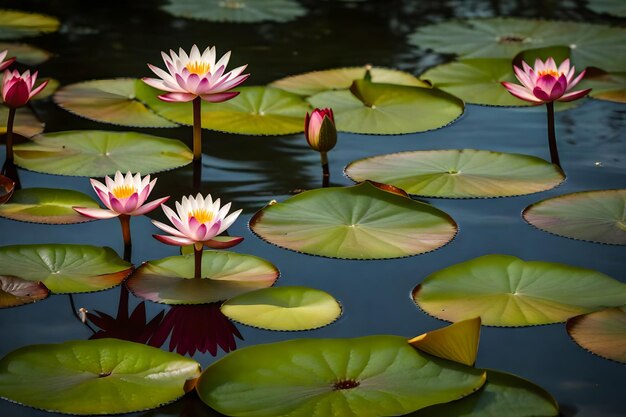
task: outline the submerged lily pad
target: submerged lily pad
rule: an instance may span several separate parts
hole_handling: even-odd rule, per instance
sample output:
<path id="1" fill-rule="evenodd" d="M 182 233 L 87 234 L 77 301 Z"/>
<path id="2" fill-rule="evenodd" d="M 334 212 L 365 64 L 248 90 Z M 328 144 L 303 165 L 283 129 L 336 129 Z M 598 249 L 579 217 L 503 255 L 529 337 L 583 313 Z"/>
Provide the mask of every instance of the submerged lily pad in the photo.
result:
<path id="1" fill-rule="evenodd" d="M 32 245 L 17 245 L 0 247 L 0 275 L 12 275 L 29 281 L 42 282 L 52 293 L 77 293 L 98 291 L 114 287 L 122 282 L 131 272 L 133 268 L 132 264 L 124 261 L 110 248 L 85 245 L 55 244 L 34 244 Z"/>
<path id="2" fill-rule="evenodd" d="M 551 198 L 532 204 L 524 210 L 523 217 L 530 224 L 540 229 L 560 236 L 600 243 L 620 245 L 626 245 L 626 189 L 615 189 L 572 193 Z"/>
<path id="3" fill-rule="evenodd" d="M 281 22 L 289 21 L 305 14 L 307 10 L 294 0 L 269 0 L 257 1 L 235 0 L 169 0 L 169 3 L 161 8 L 174 16 L 216 22 L 226 22 L 249 23 L 266 21 Z"/>
<path id="4" fill-rule="evenodd" d="M 269 85 L 295 94 L 305 96 L 309 96 L 329 90 L 342 89 L 350 88 L 354 80 L 364 79 L 367 70 L 366 67 L 348 67 L 342 68 L 317 71 L 291 76 L 273 82 Z M 387 68 L 374 67 L 370 68 L 371 80 L 376 83 L 382 83 L 431 88 L 430 85 L 409 73 Z"/>
<path id="5" fill-rule="evenodd" d="M 12 276 L 0 275 L 0 308 L 13 307 L 35 302 L 47 298 L 49 291 L 41 282 L 36 282 L 25 280 Z"/>
<path id="6" fill-rule="evenodd" d="M 15 187 L 15 182 L 7 176 L 0 174 L 0 205 L 6 203 L 10 199 L 13 194 Z M 0 206 L 0 210 L 3 208 Z"/>
<path id="7" fill-rule="evenodd" d="M 542 159 L 533 156 L 478 150 L 466 149 L 462 150 L 438 150 L 405 152 L 371 157 L 352 162 L 345 169 L 346 175 L 356 182 L 368 179 L 396 186 L 413 195 L 433 197 L 468 198 L 503 197 L 528 194 L 547 190 L 558 186 L 565 178 L 563 172 L 556 166 Z"/>
<path id="8" fill-rule="evenodd" d="M 175 256 L 144 263 L 129 279 L 126 283 L 127 287 L 138 297 L 158 303 L 173 304 L 203 304 L 225 300 L 244 293 L 271 286 L 279 276 L 279 271 L 273 264 L 259 257 L 231 252 L 223 251 L 204 251 L 202 258 L 202 278 L 194 279 L 194 255 Z"/>
<path id="9" fill-rule="evenodd" d="M 449 124 L 458 118 L 464 112 L 464 104 L 460 99 L 438 89 L 375 83 L 364 80 L 356 80 L 350 90 L 327 91 L 312 96 L 307 99 L 314 107 L 329 107 L 333 109 L 337 129 L 341 131 L 366 134 L 405 134 L 425 131 L 439 128 Z"/>
<path id="10" fill-rule="evenodd" d="M 0 42 L 0 51 L 8 50 L 8 57 L 15 57 L 18 62 L 31 66 L 39 65 L 52 57 L 51 53 L 45 50 L 28 44 L 20 43 L 12 43 Z"/>
<path id="11" fill-rule="evenodd" d="M 602 357 L 624 363 L 626 363 L 626 306 L 622 306 L 603 310 L 571 318 L 567 323 L 567 330 L 569 334 L 575 342 L 585 349 L 593 353 Z"/>
<path id="12" fill-rule="evenodd" d="M 269 205 L 256 213 L 250 221 L 251 230 L 264 240 L 284 248 L 309 254 L 337 258 L 360 259 L 383 259 L 416 255 L 437 249 L 453 239 L 457 230 L 456 224 L 450 216 L 429 204 L 418 202 L 394 193 L 383 190 L 368 182 L 356 186 L 327 188 L 307 191 L 289 198 L 284 202 Z"/>
<path id="13" fill-rule="evenodd" d="M 450 360 L 470 366 L 473 366 L 476 360 L 479 343 L 481 323 L 481 319 L 478 317 L 471 319 L 463 320 L 445 327 L 428 332 L 409 340 L 409 343 L 422 351 L 441 358 Z"/>
<path id="14" fill-rule="evenodd" d="M 115 339 L 97 339 L 85 341 L 71 341 L 59 344 L 32 345 L 15 350 L 0 360 L 0 396 L 11 401 L 51 412 L 83 415 L 128 413 L 157 407 L 175 400 L 185 394 L 187 382 L 198 377 L 200 373 L 200 366 L 195 360 L 141 344 Z"/>
<path id="15" fill-rule="evenodd" d="M 513 256 L 503 255 L 487 255 L 448 267 L 432 274 L 413 290 L 413 299 L 422 310 L 438 318 L 454 322 L 480 316 L 484 325 L 499 326 L 525 326 L 563 322 L 576 315 L 587 313 L 607 307 L 626 305 L 626 285 L 596 271 L 555 263 L 536 261 L 524 261 Z"/>
<path id="16" fill-rule="evenodd" d="M 485 376 L 483 371 L 426 355 L 411 347 L 404 338 L 395 336 L 370 336 L 353 339 L 303 339 L 246 347 L 235 351 L 208 367 L 198 381 L 197 390 L 201 399 L 211 407 L 226 415 L 257 417 L 291 416 L 324 417 L 332 415 L 346 417 L 373 417 L 401 415 L 434 404 L 446 402 L 468 395 L 483 385 Z"/>
<path id="17" fill-rule="evenodd" d="M 36 36 L 40 34 L 54 32 L 58 30 L 60 23 L 57 18 L 50 16 L 41 14 L 24 12 L 12 10 L 0 9 L 0 39 L 13 39 Z"/>
<path id="18" fill-rule="evenodd" d="M 49 133 L 36 136 L 31 142 L 14 146 L 16 164 L 29 170 L 52 174 L 93 177 L 111 175 L 118 171 L 125 172 L 129 171 L 147 174 L 171 169 L 189 164 L 193 157 L 192 152 L 181 141 L 132 132 L 92 131 L 88 130 Z"/>
<path id="19" fill-rule="evenodd" d="M 596 13 L 605 13 L 611 15 L 622 17 L 626 17 L 626 4 L 621 0 L 587 0 L 586 7 L 590 10 Z"/>
<path id="20" fill-rule="evenodd" d="M 29 188 L 16 191 L 10 202 L 0 206 L 0 217 L 21 221 L 48 224 L 68 224 L 92 221 L 93 219 L 81 215 L 72 209 L 73 206 L 95 208 L 100 208 L 99 204 L 88 196 L 78 191 L 62 189 L 40 188 Z"/>
<path id="21" fill-rule="evenodd" d="M 144 83 L 140 80 L 129 78 L 94 80 L 68 85 L 59 90 L 54 96 L 54 100 L 59 106 L 72 113 L 92 120 L 124 126 L 139 127 L 176 127 L 177 125 L 158 115 L 136 98 L 136 86 Z"/>
<path id="22" fill-rule="evenodd" d="M 221 307 L 221 311 L 229 318 L 244 324 L 270 330 L 294 331 L 314 329 L 328 325 L 337 319 L 341 314 L 341 307 L 333 296 L 324 291 L 305 287 L 274 287 L 259 290 L 239 295 L 225 302 Z"/>
<path id="23" fill-rule="evenodd" d="M 21 107 L 16 110 L 16 113 L 13 128 L 13 132 L 22 136 L 29 138 L 41 133 L 44 129 L 44 123 L 40 122 L 28 107 Z M 7 124 L 9 109 L 4 106 L 0 106 L 0 134 L 4 135 L 7 131 Z"/>

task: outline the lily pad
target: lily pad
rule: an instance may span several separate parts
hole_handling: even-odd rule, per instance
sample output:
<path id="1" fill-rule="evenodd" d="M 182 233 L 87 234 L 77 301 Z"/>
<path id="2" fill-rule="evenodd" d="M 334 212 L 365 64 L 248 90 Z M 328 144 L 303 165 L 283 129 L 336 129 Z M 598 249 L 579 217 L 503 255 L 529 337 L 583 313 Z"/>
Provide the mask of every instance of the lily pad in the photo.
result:
<path id="1" fill-rule="evenodd" d="M 409 343 L 420 350 L 435 356 L 453 361 L 470 366 L 473 366 L 476 361 L 479 343 L 481 323 L 481 319 L 478 317 L 471 319 L 463 320 L 445 327 L 428 332 L 409 340 Z"/>
<path id="2" fill-rule="evenodd" d="M 598 70 L 589 70 L 580 85 L 580 89 L 592 88 L 592 90 L 589 94 L 589 96 L 595 99 L 620 103 L 626 103 L 626 72 L 618 72 L 610 73 Z"/>
<path id="3" fill-rule="evenodd" d="M 94 80 L 68 85 L 59 90 L 54 96 L 54 101 L 62 108 L 74 114 L 91 120 L 125 126 L 138 127 L 174 127 L 178 125 L 161 117 L 136 98 L 136 86 L 144 83 L 140 80 L 129 78 Z"/>
<path id="4" fill-rule="evenodd" d="M 453 239 L 457 230 L 456 224 L 450 216 L 428 204 L 415 201 L 397 194 L 382 190 L 368 181 L 351 187 L 336 187 L 306 191 L 282 202 L 269 205 L 256 213 L 250 221 L 251 230 L 261 238 L 280 247 L 309 254 L 336 258 L 359 259 L 380 259 L 404 257 L 428 252 L 439 248 Z"/>
<path id="5" fill-rule="evenodd" d="M 513 256 L 503 255 L 487 255 L 448 267 L 432 274 L 413 290 L 413 299 L 422 310 L 438 318 L 454 322 L 480 316 L 484 325 L 499 326 L 527 326 L 563 322 L 574 316 L 609 307 L 626 305 L 626 285 L 597 271 L 555 263 L 536 261 L 524 261 Z"/>
<path id="6" fill-rule="evenodd" d="M 73 190 L 42 188 L 29 188 L 16 191 L 9 203 L 0 206 L 0 217 L 27 222 L 50 224 L 67 224 L 87 222 L 93 219 L 81 215 L 72 209 L 73 206 L 95 208 L 100 208 L 99 204 L 87 195 Z"/>
<path id="7" fill-rule="evenodd" d="M 220 103 L 202 103 L 202 128 L 231 133 L 254 135 L 282 135 L 302 132 L 304 128 L 304 115 L 312 109 L 300 96 L 272 87 L 254 86 L 250 87 L 238 87 L 239 95 L 233 99 Z M 192 103 L 170 103 L 161 101 L 156 97 L 163 92 L 146 85 L 138 86 L 136 91 L 138 98 L 144 102 L 159 115 L 167 119 L 180 124 L 192 125 Z"/>
<path id="8" fill-rule="evenodd" d="M 354 181 L 361 181 L 368 179 L 396 186 L 413 195 L 452 198 L 476 198 L 503 197 L 528 194 L 547 190 L 558 186 L 566 177 L 557 166 L 533 156 L 478 150 L 465 149 L 463 150 L 442 150 L 416 151 L 376 156 L 355 161 L 349 164 L 345 170 L 346 175 Z"/>
<path id="9" fill-rule="evenodd" d="M 29 138 L 41 133 L 44 129 L 44 123 L 40 122 L 28 107 L 22 107 L 17 109 L 13 128 L 13 132 L 27 138 Z M 4 135 L 7 131 L 7 124 L 9 109 L 4 106 L 0 106 L 0 134 Z"/>
<path id="10" fill-rule="evenodd" d="M 11 401 L 51 412 L 83 415 L 128 413 L 157 407 L 175 400 L 185 394 L 187 383 L 200 375 L 200 366 L 195 360 L 145 345 L 116 339 L 99 339 L 84 341 L 71 341 L 59 344 L 32 345 L 15 350 L 0 360 L 0 396 Z"/>
<path id="11" fill-rule="evenodd" d="M 10 178 L 4 175 L 0 175 L 0 204 L 4 204 L 10 199 L 13 194 L 15 187 L 15 182 Z M 0 206 L 0 210 L 3 208 Z"/>
<path id="12" fill-rule="evenodd" d="M 626 363 L 626 306 L 622 306 L 603 310 L 571 318 L 567 323 L 567 330 L 569 334 L 575 342 L 585 349 L 595 354 L 608 359 L 624 363 Z"/>
<path id="13" fill-rule="evenodd" d="M 49 294 L 48 289 L 40 282 L 36 282 L 25 280 L 12 276 L 0 275 L 0 308 L 13 307 L 35 302 L 45 299 Z"/>
<path id="14" fill-rule="evenodd" d="M 523 217 L 530 224 L 540 229 L 560 236 L 600 243 L 619 245 L 626 245 L 626 189 L 615 189 L 572 193 L 547 199 L 531 205 L 524 210 Z"/>
<path id="15" fill-rule="evenodd" d="M 203 372 L 196 387 L 200 398 L 211 407 L 224 414 L 234 416 L 260 417 L 289 416 L 326 417 L 332 415 L 346 417 L 372 417 L 401 415 L 434 404 L 446 402 L 468 395 L 483 385 L 485 376 L 483 371 L 426 355 L 411 347 L 404 338 L 396 336 L 370 336 L 354 339 L 303 339 L 246 347 L 233 352 L 210 366 Z"/>
<path id="16" fill-rule="evenodd" d="M 367 70 L 366 67 L 348 67 L 342 68 L 317 71 L 291 76 L 272 82 L 269 86 L 274 87 L 296 94 L 304 96 L 309 96 L 329 90 L 342 89 L 348 89 L 354 80 L 364 79 Z M 378 67 L 373 67 L 370 69 L 371 79 L 373 82 L 430 88 L 430 85 L 411 74 L 397 70 Z"/>
<path id="17" fill-rule="evenodd" d="M 615 16 L 622 17 L 626 17 L 626 4 L 621 0 L 587 0 L 586 7 L 590 10 L 596 13 L 604 13 Z"/>
<path id="18" fill-rule="evenodd" d="M 110 248 L 85 245 L 55 244 L 35 244 L 31 245 L 17 245 L 0 247 L 0 275 L 8 275 L 15 276 L 28 281 L 41 281 L 52 293 L 78 293 L 98 291 L 114 287 L 122 282 L 131 272 L 133 268 L 132 264 L 124 261 Z"/>
<path id="19" fill-rule="evenodd" d="M 0 51 L 8 50 L 8 57 L 15 57 L 18 62 L 31 66 L 36 66 L 46 61 L 52 57 L 52 53 L 32 45 L 21 43 L 12 43 L 0 42 Z"/>
<path id="20" fill-rule="evenodd" d="M 281 22 L 289 21 L 305 14 L 307 10 L 294 0 L 271 0 L 255 1 L 233 0 L 169 0 L 169 3 L 161 8 L 174 16 L 216 22 L 226 22 L 249 23 L 266 21 Z"/>
<path id="21" fill-rule="evenodd" d="M 324 291 L 305 287 L 274 287 L 259 290 L 239 295 L 225 302 L 221 307 L 221 311 L 229 318 L 244 324 L 270 330 L 294 331 L 315 329 L 329 324 L 336 320 L 341 314 L 341 307 L 333 296 Z"/>
<path id="22" fill-rule="evenodd" d="M 59 19 L 46 15 L 34 13 L 30 13 L 12 10 L 0 9 L 0 39 L 13 39 L 36 36 L 44 33 L 48 33 L 57 31 L 60 25 Z"/>
<path id="23" fill-rule="evenodd" d="M 435 88 L 425 88 L 390 84 L 374 83 L 364 80 L 358 80 L 353 83 L 351 90 L 339 90 L 322 92 L 306 99 L 315 107 L 329 107 L 333 109 L 337 129 L 346 132 L 369 134 L 401 134 L 421 132 L 442 127 L 449 124 L 458 118 L 464 112 L 464 104 L 460 99 Z"/>
<path id="24" fill-rule="evenodd" d="M 273 264 L 259 257 L 224 251 L 204 251 L 202 258 L 202 278 L 194 278 L 194 255 L 175 256 L 144 263 L 129 279 L 126 283 L 127 287 L 138 297 L 154 302 L 168 304 L 203 304 L 225 300 L 244 293 L 271 286 L 279 276 L 279 271 Z"/>
<path id="25" fill-rule="evenodd" d="M 180 141 L 132 132 L 88 131 L 68 131 L 43 134 L 33 138 L 32 142 L 14 146 L 16 164 L 32 171 L 62 175 L 95 177 L 115 174 L 118 170 L 122 172 L 132 171 L 147 174 L 171 169 L 189 164 L 193 157 L 192 151 Z"/>
<path id="26" fill-rule="evenodd" d="M 410 417 L 481 417 L 490 416 L 513 417 L 555 417 L 559 415 L 559 408 L 557 402 L 549 393 L 539 386 L 529 381 L 514 375 L 494 370 L 487 370 L 487 381 L 478 392 L 462 399 L 443 404 L 435 405 L 424 409 L 410 415 Z"/>

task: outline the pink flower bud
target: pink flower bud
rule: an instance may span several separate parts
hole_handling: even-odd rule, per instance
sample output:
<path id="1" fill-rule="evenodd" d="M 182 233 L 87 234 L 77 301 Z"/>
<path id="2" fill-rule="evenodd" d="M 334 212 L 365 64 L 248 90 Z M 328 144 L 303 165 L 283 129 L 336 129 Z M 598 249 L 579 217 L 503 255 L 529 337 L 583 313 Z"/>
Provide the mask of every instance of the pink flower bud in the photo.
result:
<path id="1" fill-rule="evenodd" d="M 321 109 L 315 108 L 310 116 L 307 112 L 305 120 L 305 136 L 308 143 L 311 148 L 319 152 L 326 152 L 334 148 L 337 142 L 337 133 L 335 125 L 333 111 L 329 108 Z"/>

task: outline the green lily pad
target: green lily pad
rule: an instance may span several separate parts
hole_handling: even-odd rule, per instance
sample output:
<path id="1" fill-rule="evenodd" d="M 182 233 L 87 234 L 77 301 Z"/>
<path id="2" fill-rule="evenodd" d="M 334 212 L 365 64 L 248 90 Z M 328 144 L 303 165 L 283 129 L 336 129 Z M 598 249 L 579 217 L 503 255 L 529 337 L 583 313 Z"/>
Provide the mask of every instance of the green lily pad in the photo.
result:
<path id="1" fill-rule="evenodd" d="M 296 94 L 304 96 L 309 96 L 329 90 L 342 89 L 348 89 L 354 80 L 364 79 L 367 70 L 366 67 L 348 67 L 342 68 L 317 71 L 291 76 L 272 82 L 269 86 L 274 87 Z M 430 88 L 430 85 L 411 74 L 397 70 L 377 67 L 370 68 L 371 79 L 373 82 Z"/>
<path id="2" fill-rule="evenodd" d="M 626 364 L 626 306 L 622 306 L 603 310 L 571 318 L 567 323 L 567 330 L 569 334 L 575 342 L 585 349 L 599 356 Z"/>
<path id="3" fill-rule="evenodd" d="M 589 94 L 589 96 L 595 99 L 621 103 L 626 103 L 626 72 L 618 72 L 610 73 L 598 70 L 589 70 L 580 84 L 580 89 L 592 88 L 592 90 Z"/>
<path id="4" fill-rule="evenodd" d="M 40 282 L 36 282 L 25 280 L 12 276 L 0 275 L 0 308 L 13 307 L 35 302 L 42 300 L 48 297 L 49 293 L 48 289 Z"/>
<path id="5" fill-rule="evenodd" d="M 324 291 L 305 287 L 274 287 L 259 290 L 239 295 L 225 302 L 221 307 L 222 313 L 231 319 L 247 325 L 270 330 L 292 331 L 307 330 L 323 327 L 335 321 L 341 314 L 341 306 L 333 296 Z"/>
<path id="6" fill-rule="evenodd" d="M 240 91 L 239 95 L 233 99 L 220 103 L 202 103 L 202 128 L 231 133 L 254 135 L 282 135 L 302 132 L 304 128 L 304 117 L 312 108 L 299 96 L 276 88 L 259 86 L 237 87 L 234 91 Z M 159 115 L 167 119 L 180 124 L 192 125 L 192 103 L 170 103 L 161 101 L 156 97 L 164 92 L 146 85 L 138 86 L 136 90 L 138 98 L 144 102 Z"/>
<path id="7" fill-rule="evenodd" d="M 211 407 L 224 414 L 232 416 L 263 417 L 286 416 L 326 417 L 331 415 L 346 417 L 372 417 L 401 415 L 434 404 L 447 402 L 470 394 L 483 385 L 485 376 L 483 371 L 433 357 L 418 351 L 409 345 L 404 338 L 396 336 L 369 336 L 355 339 L 303 339 L 246 347 L 235 351 L 208 367 L 200 377 L 196 389 L 201 399 Z"/>
<path id="8" fill-rule="evenodd" d="M 114 287 L 122 282 L 131 272 L 133 268 L 132 264 L 124 261 L 110 248 L 85 245 L 55 244 L 35 244 L 31 245 L 17 245 L 0 247 L 0 275 L 8 275 L 15 276 L 28 281 L 41 281 L 52 293 L 78 293 L 98 291 Z"/>
<path id="9" fill-rule="evenodd" d="M 136 98 L 136 86 L 144 83 L 140 80 L 129 78 L 95 80 L 72 84 L 64 87 L 54 95 L 54 101 L 62 108 L 74 114 L 91 120 L 125 126 L 138 127 L 176 127 L 177 125 L 156 114 L 143 103 Z"/>
<path id="10" fill-rule="evenodd" d="M 556 166 L 542 159 L 533 156 L 478 150 L 463 149 L 465 150 L 444 150 L 416 151 L 376 156 L 355 161 L 349 164 L 345 170 L 346 175 L 354 181 L 363 181 L 367 179 L 396 186 L 413 195 L 432 197 L 467 198 L 503 197 L 528 194 L 547 190 L 558 186 L 565 178 L 563 172 Z"/>
<path id="11" fill-rule="evenodd" d="M 157 407 L 175 400 L 186 393 L 186 382 L 197 378 L 200 373 L 200 366 L 195 360 L 145 345 L 116 339 L 97 339 L 84 341 L 73 341 L 57 344 L 30 345 L 13 351 L 0 360 L 0 396 L 11 401 L 51 412 L 83 415 L 128 413 Z"/>
<path id="12" fill-rule="evenodd" d="M 13 132 L 27 138 L 29 138 L 41 133 L 44 129 L 44 123 L 40 122 L 28 107 L 22 107 L 17 109 L 13 128 Z M 7 124 L 9 109 L 4 106 L 0 106 L 0 134 L 4 135 L 7 131 Z"/>
<path id="13" fill-rule="evenodd" d="M 115 174 L 118 170 L 122 172 L 132 171 L 147 174 L 172 169 L 189 164 L 193 157 L 192 152 L 181 141 L 132 132 L 92 131 L 69 131 L 43 134 L 33 138 L 32 142 L 14 146 L 16 165 L 37 172 L 62 175 L 95 177 Z"/>
<path id="14" fill-rule="evenodd" d="M 169 3 L 161 8 L 174 16 L 216 22 L 226 22 L 249 23 L 266 21 L 281 22 L 287 22 L 305 14 L 307 10 L 294 0 L 271 0 L 255 1 L 233 0 L 169 0 Z"/>
<path id="15" fill-rule="evenodd" d="M 19 190 L 15 192 L 9 203 L 0 205 L 0 217 L 21 221 L 48 224 L 67 224 L 87 222 L 93 220 L 85 216 L 80 215 L 76 211 L 72 209 L 73 206 L 95 208 L 100 208 L 99 204 L 91 198 L 83 193 L 71 190 L 43 188 L 30 188 Z"/>
<path id="16" fill-rule="evenodd" d="M 8 57 L 15 57 L 18 62 L 31 66 L 35 66 L 43 63 L 52 57 L 52 53 L 32 45 L 21 43 L 12 43 L 0 42 L 0 51 L 8 50 Z"/>
<path id="17" fill-rule="evenodd" d="M 464 112 L 464 103 L 459 99 L 438 89 L 375 83 L 364 80 L 358 80 L 353 83 L 351 90 L 338 90 L 322 92 L 307 99 L 313 107 L 329 107 L 333 109 L 337 129 L 346 132 L 369 134 L 401 134 L 421 132 L 442 127 L 449 124 L 458 118 Z"/>
<path id="18" fill-rule="evenodd" d="M 563 322 L 574 316 L 609 307 L 626 305 L 626 285 L 596 271 L 562 264 L 536 261 L 524 261 L 513 256 L 503 255 L 487 255 L 448 267 L 432 274 L 413 290 L 413 297 L 418 306 L 427 313 L 441 319 L 454 322 L 480 316 L 484 325 L 499 326 L 527 326 Z"/>
<path id="19" fill-rule="evenodd" d="M 596 13 L 604 13 L 620 17 L 626 17 L 626 4 L 621 0 L 587 0 L 586 7 L 590 10 Z"/>
<path id="20" fill-rule="evenodd" d="M 54 17 L 41 14 L 24 12 L 12 10 L 0 9 L 0 39 L 15 39 L 25 37 L 31 37 L 46 33 L 54 32 L 58 30 L 60 23 L 58 19 Z"/>
<path id="21" fill-rule="evenodd" d="M 453 219 L 445 213 L 428 204 L 415 201 L 397 194 L 382 190 L 368 181 L 351 187 L 336 187 L 307 191 L 292 197 L 281 203 L 270 204 L 256 213 L 250 221 L 251 230 L 262 239 L 281 247 L 309 254 L 336 258 L 359 259 L 383 259 L 410 256 L 432 251 L 446 244 L 454 238 L 458 227 Z"/>
<path id="22" fill-rule="evenodd" d="M 194 255 L 175 256 L 144 263 L 126 282 L 127 287 L 138 297 L 154 302 L 168 304 L 204 304 L 225 300 L 244 293 L 271 286 L 279 276 L 279 271 L 273 264 L 261 258 L 254 256 L 225 251 L 204 251 L 202 258 L 202 278 L 194 279 Z"/>
<path id="23" fill-rule="evenodd" d="M 555 417 L 559 415 L 559 409 L 558 404 L 550 394 L 539 386 L 527 380 L 511 374 L 487 369 L 487 381 L 478 392 L 462 399 L 443 404 L 435 405 L 424 409 L 410 415 L 410 417 L 481 417 L 490 416 L 513 417 Z"/>
<path id="24" fill-rule="evenodd" d="M 609 71 L 623 70 L 626 66 L 626 44 L 622 41 L 626 35 L 626 29 L 604 25 L 574 22 L 550 21 L 498 17 L 492 18 L 451 21 L 420 27 L 410 38 L 410 43 L 425 49 L 432 49 L 438 53 L 456 54 L 466 58 L 512 58 L 524 50 L 556 46 L 570 47 L 573 64 L 580 69 L 593 66 Z"/>
<path id="25" fill-rule="evenodd" d="M 523 213 L 524 219 L 532 225 L 542 230 L 561 236 L 593 242 L 618 245 L 626 245 L 626 189 L 618 189 L 614 190 L 602 190 L 572 193 L 543 200 L 527 207 Z"/>

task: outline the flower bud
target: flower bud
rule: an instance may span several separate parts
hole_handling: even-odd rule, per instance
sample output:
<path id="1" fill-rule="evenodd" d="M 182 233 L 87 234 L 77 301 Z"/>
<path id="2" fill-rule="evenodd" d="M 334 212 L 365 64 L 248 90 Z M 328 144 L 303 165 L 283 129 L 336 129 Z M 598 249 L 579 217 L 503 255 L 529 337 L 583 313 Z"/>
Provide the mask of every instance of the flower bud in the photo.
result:
<path id="1" fill-rule="evenodd" d="M 32 97 L 40 92 L 47 85 L 48 81 L 45 81 L 35 88 L 34 87 L 37 77 L 37 71 L 31 75 L 28 70 L 21 74 L 17 71 L 12 71 L 6 70 L 3 77 L 2 84 L 2 98 L 5 104 L 6 105 L 11 108 L 16 108 L 24 106 Z"/>
<path id="2" fill-rule="evenodd" d="M 315 108 L 310 116 L 307 112 L 305 123 L 305 136 L 308 143 L 311 148 L 319 152 L 326 152 L 334 148 L 337 142 L 337 134 L 332 109 L 328 108 L 324 109 L 319 109 Z"/>

